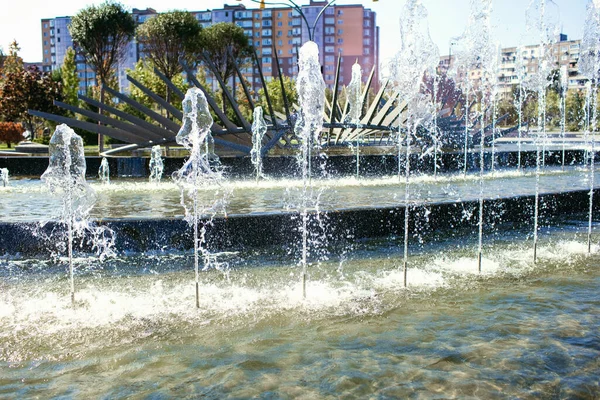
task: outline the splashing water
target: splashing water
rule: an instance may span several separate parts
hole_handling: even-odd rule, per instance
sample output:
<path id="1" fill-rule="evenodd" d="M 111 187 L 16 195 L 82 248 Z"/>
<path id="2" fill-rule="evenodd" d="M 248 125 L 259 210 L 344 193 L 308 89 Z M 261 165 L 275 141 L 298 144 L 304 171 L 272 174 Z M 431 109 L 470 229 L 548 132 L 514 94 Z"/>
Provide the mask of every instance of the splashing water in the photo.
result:
<path id="1" fill-rule="evenodd" d="M 250 154 L 252 163 L 255 167 L 256 175 L 256 182 L 263 176 L 262 142 L 267 130 L 267 126 L 263 116 L 263 110 L 261 106 L 257 106 L 254 110 L 253 114 L 252 133 L 252 140 L 253 146 Z"/>
<path id="2" fill-rule="evenodd" d="M 403 100 L 407 103 L 406 112 L 404 145 L 406 150 L 404 174 L 405 182 L 404 249 L 403 269 L 405 284 L 407 275 L 410 204 L 410 157 L 412 137 L 415 137 L 418 125 L 431 118 L 430 102 L 422 92 L 423 86 L 423 80 L 426 74 L 434 75 L 439 61 L 439 53 L 437 48 L 430 37 L 427 19 L 428 12 L 419 0 L 409 0 L 406 4 L 400 22 L 401 48 L 392 65 L 392 75 L 396 84 L 396 89 Z M 398 158 L 400 163 L 401 155 L 401 118 L 398 129 Z M 398 173 L 400 179 L 401 168 L 399 168 Z"/>
<path id="3" fill-rule="evenodd" d="M 91 236 L 93 248 L 97 250 L 101 258 L 113 254 L 112 249 L 114 242 L 111 231 L 105 227 L 93 227 L 88 220 L 89 213 L 95 203 L 96 197 L 94 191 L 87 183 L 85 178 L 86 164 L 82 139 L 68 125 L 60 124 L 51 137 L 49 151 L 50 155 L 48 168 L 41 177 L 51 192 L 61 198 L 62 206 L 59 212 L 59 224 L 66 225 L 69 265 L 71 302 L 74 303 L 75 299 L 74 272 L 73 267 L 73 245 L 74 237 L 83 237 L 87 234 Z"/>
<path id="4" fill-rule="evenodd" d="M 537 72 L 529 75 L 525 82 L 527 88 L 537 92 L 538 102 L 537 132 L 535 137 L 536 151 L 536 188 L 534 218 L 534 230 L 533 234 L 534 250 L 534 262 L 537 258 L 539 205 L 539 179 L 541 167 L 545 165 L 547 136 L 546 127 L 546 89 L 551 83 L 549 78 L 554 62 L 552 51 L 553 45 L 559 32 L 558 17 L 558 8 L 552 0 L 531 0 L 526 15 L 528 31 L 539 34 L 540 41 L 537 58 Z M 540 145 L 543 146 L 540 153 Z"/>
<path id="5" fill-rule="evenodd" d="M 566 101 L 568 90 L 568 75 L 567 66 L 565 65 L 560 68 L 559 74 L 560 78 L 560 90 L 559 109 L 561 117 L 560 120 L 560 124 L 562 144 L 562 155 L 561 166 L 564 171 L 565 165 L 566 139 L 565 135 L 566 127 Z"/>
<path id="6" fill-rule="evenodd" d="M 350 105 L 350 109 L 345 121 L 353 124 L 357 130 L 356 137 L 356 177 L 358 180 L 360 173 L 360 137 L 358 133 L 359 126 L 362 109 L 363 100 L 361 83 L 362 71 L 360 64 L 355 63 L 352 68 L 352 76 L 351 81 L 348 86 L 348 100 Z"/>
<path id="7" fill-rule="evenodd" d="M 320 69 L 318 45 L 310 40 L 299 49 L 299 71 L 296 83 L 300 108 L 298 119 L 295 126 L 295 133 L 301 141 L 301 149 L 298 160 L 302 171 L 303 187 L 301 195 L 301 202 L 300 211 L 302 223 L 301 229 L 302 237 L 302 254 L 301 259 L 303 296 L 306 297 L 306 290 L 308 246 L 308 224 L 309 218 L 308 211 L 310 207 L 318 209 L 318 196 L 314 199 L 311 176 L 311 159 L 313 150 L 320 151 L 320 136 L 323 125 L 325 98 L 325 84 Z"/>
<path id="8" fill-rule="evenodd" d="M 196 307 L 200 308 L 199 291 L 199 256 L 201 252 L 204 263 L 203 270 L 207 270 L 213 265 L 218 268 L 220 264 L 214 263 L 214 257 L 205 246 L 206 240 L 206 227 L 211 224 L 214 216 L 219 212 L 225 212 L 227 193 L 222 193 L 222 185 L 223 177 L 218 158 L 214 152 L 214 141 L 210 132 L 213 122 L 205 95 L 199 88 L 190 88 L 187 92 L 182 103 L 184 115 L 183 124 L 176 137 L 176 142 L 190 150 L 190 156 L 181 168 L 173 174 L 173 179 L 181 189 L 181 204 L 185 210 L 185 220 L 193 227 L 194 243 L 194 262 L 196 293 Z M 200 205 L 199 198 L 199 187 L 215 187 L 214 201 Z M 200 217 L 209 215 L 209 220 L 203 223 L 199 230 Z"/>
<path id="9" fill-rule="evenodd" d="M 9 170 L 6 168 L 0 168 L 0 182 L 4 188 L 5 187 L 8 186 L 9 180 Z"/>
<path id="10" fill-rule="evenodd" d="M 597 92 L 600 63 L 598 56 L 600 52 L 600 2 L 595 2 L 588 4 L 588 9 L 587 16 L 584 27 L 584 33 L 581 45 L 581 56 L 579 62 L 579 68 L 581 73 L 590 79 L 586 85 L 586 111 L 585 111 L 587 123 L 585 132 L 589 143 L 590 181 L 588 235 L 588 254 L 591 250 L 592 221 L 593 209 L 594 186 L 593 182 L 595 170 L 595 136 L 597 128 L 597 109 L 598 105 Z"/>
<path id="11" fill-rule="evenodd" d="M 110 184 L 110 170 L 108 160 L 104 157 L 103 156 L 98 172 L 98 176 L 101 183 L 106 184 Z"/>
<path id="12" fill-rule="evenodd" d="M 521 162 L 522 146 L 523 115 L 523 110 L 526 92 L 525 91 L 524 81 L 527 68 L 524 63 L 524 56 L 523 47 L 519 46 L 517 49 L 516 62 L 516 74 L 518 81 L 518 89 L 513 102 L 518 114 L 518 144 L 517 165 L 517 169 L 521 170 L 522 166 Z"/>
<path id="13" fill-rule="evenodd" d="M 160 183 L 163 173 L 164 169 L 164 165 L 162 157 L 162 150 L 160 145 L 156 145 L 152 147 L 151 156 L 149 164 L 150 173 L 149 180 L 150 183 Z"/>

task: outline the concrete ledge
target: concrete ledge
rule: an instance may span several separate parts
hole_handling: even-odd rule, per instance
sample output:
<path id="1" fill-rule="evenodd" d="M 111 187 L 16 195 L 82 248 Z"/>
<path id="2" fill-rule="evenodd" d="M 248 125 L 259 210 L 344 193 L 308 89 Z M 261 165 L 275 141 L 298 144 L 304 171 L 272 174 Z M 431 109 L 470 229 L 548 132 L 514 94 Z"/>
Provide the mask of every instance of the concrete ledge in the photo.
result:
<path id="1" fill-rule="evenodd" d="M 224 251 L 255 247 L 282 245 L 294 251 L 301 242 L 300 217 L 296 212 L 259 215 L 232 215 L 227 218 L 215 218 L 207 228 L 208 246 L 213 250 Z M 386 237 L 392 235 L 403 236 L 404 220 L 404 207 L 391 207 L 341 210 L 319 214 L 327 231 L 320 230 L 316 214 L 310 214 L 311 235 L 326 237 L 328 243 L 350 242 L 366 238 Z M 114 230 L 117 252 L 137 252 L 171 250 L 187 250 L 193 247 L 192 230 L 185 221 L 178 219 L 134 220 L 97 220 L 97 224 L 106 226 Z M 418 232 L 423 241 L 433 241 L 440 235 L 461 238 L 477 232 L 478 201 L 430 204 L 425 207 L 421 206 L 411 207 L 410 233 Z M 60 224 L 50 223 L 42 227 L 34 223 L 0 223 L 0 255 L 47 256 L 52 251 L 59 251 L 64 239 L 59 240 L 56 234 L 65 230 Z M 533 227 L 534 196 L 488 200 L 484 202 L 485 232 L 489 231 L 492 224 L 498 229 L 509 230 Z M 589 202 L 589 191 L 574 191 L 562 193 L 541 195 L 540 226 L 555 224 L 571 215 L 587 213 Z M 76 243 L 76 251 L 90 252 L 91 248 L 86 244 Z M 600 203 L 599 194 L 594 205 L 597 213 Z"/>

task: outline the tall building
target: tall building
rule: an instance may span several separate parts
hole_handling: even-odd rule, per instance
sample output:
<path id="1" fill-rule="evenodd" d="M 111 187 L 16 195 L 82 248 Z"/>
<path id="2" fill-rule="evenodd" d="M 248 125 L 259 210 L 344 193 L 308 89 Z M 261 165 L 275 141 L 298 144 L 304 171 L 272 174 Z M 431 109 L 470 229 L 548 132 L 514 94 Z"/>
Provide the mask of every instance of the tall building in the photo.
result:
<path id="1" fill-rule="evenodd" d="M 242 5 L 226 5 L 221 9 L 217 9 L 191 12 L 204 28 L 220 22 L 234 23 L 243 28 L 246 35 L 255 49 L 264 77 L 268 81 L 278 76 L 275 51 L 280 62 L 281 74 L 295 78 L 298 72 L 297 63 L 297 50 L 311 37 L 319 46 L 321 63 L 325 82 L 331 89 L 335 83 L 336 64 L 340 58 L 340 83 L 346 85 L 350 82 L 352 65 L 358 60 L 363 69 L 363 80 L 367 78 L 373 68 L 379 65 L 379 29 L 376 24 L 376 13 L 359 4 L 355 5 L 333 5 L 327 8 L 315 24 L 318 15 L 328 2 L 324 0 L 310 0 L 309 4 L 301 7 L 302 11 L 309 23 L 310 27 L 306 25 L 299 12 L 291 7 L 283 7 L 260 9 L 248 9 Z M 67 28 L 72 17 L 59 17 L 48 19 L 42 19 L 43 65 L 47 72 L 62 66 L 66 49 L 74 44 Z M 120 90 L 126 92 L 129 88 L 129 83 L 126 78 L 126 70 L 134 67 L 137 61 L 144 57 L 143 48 L 134 39 L 129 44 L 124 57 L 119 64 L 117 74 Z M 77 66 L 80 77 L 80 93 L 84 93 L 91 86 L 95 85 L 95 75 L 85 62 L 83 55 L 77 54 Z M 263 86 L 257 66 L 243 66 L 242 73 L 256 91 Z M 136 23 L 140 24 L 158 13 L 152 8 L 142 10 L 133 8 L 132 13 Z M 378 68 L 375 68 L 374 87 L 379 83 Z M 217 82 L 209 76 L 208 82 L 217 90 Z"/>

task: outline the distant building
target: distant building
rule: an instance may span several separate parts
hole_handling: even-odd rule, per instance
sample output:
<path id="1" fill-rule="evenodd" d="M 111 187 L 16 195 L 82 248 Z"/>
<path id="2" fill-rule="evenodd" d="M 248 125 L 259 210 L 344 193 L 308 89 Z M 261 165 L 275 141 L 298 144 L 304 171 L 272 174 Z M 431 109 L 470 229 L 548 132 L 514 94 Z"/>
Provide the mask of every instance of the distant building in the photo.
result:
<path id="1" fill-rule="evenodd" d="M 511 99 L 514 86 L 519 84 L 519 68 L 522 68 L 522 77 L 526 80 L 538 71 L 538 58 L 540 54 L 540 45 L 528 45 L 526 46 L 501 48 L 499 55 L 499 69 L 497 75 L 500 96 Z M 568 90 L 583 90 L 588 79 L 580 74 L 577 65 L 580 55 L 581 40 L 568 40 L 567 35 L 561 33 L 550 50 L 554 61 L 554 69 L 558 70 L 563 66 L 567 66 L 568 78 Z M 443 71 L 449 70 L 455 61 L 455 57 L 450 55 L 440 57 L 439 69 Z M 478 69 L 468 71 L 469 78 L 476 84 L 481 78 L 482 72 Z M 457 81 L 465 79 L 464 72 L 458 72 Z"/>
<path id="2" fill-rule="evenodd" d="M 221 9 L 191 12 L 203 27 L 222 22 L 234 23 L 243 28 L 245 33 L 255 48 L 266 81 L 278 76 L 275 58 L 275 51 L 279 59 L 282 74 L 294 78 L 297 74 L 297 52 L 300 46 L 309 39 L 309 31 L 299 13 L 291 7 L 286 7 L 259 9 L 249 9 L 239 5 L 226 5 Z M 376 13 L 359 5 L 333 5 L 326 9 L 315 27 L 313 40 L 318 44 L 324 78 L 328 87 L 332 88 L 335 83 L 336 64 L 340 57 L 340 84 L 348 84 L 351 79 L 351 67 L 358 60 L 363 69 L 363 81 L 367 78 L 371 71 L 375 66 L 374 86 L 377 86 L 379 79 L 379 28 L 376 24 Z M 46 72 L 62 66 L 67 47 L 74 46 L 68 30 L 71 16 L 42 19 L 43 67 Z M 126 70 L 134 67 L 136 62 L 144 57 L 143 48 L 134 39 L 129 44 L 125 57 L 120 63 L 117 72 L 120 91 L 128 91 L 129 83 L 126 79 Z M 88 88 L 95 85 L 95 74 L 85 62 L 83 55 L 77 54 L 77 67 L 80 79 L 80 93 L 85 93 Z M 312 27 L 318 14 L 326 6 L 327 1 L 311 0 L 302 10 Z M 245 67 L 242 73 L 256 91 L 262 87 L 258 67 Z M 133 8 L 132 13 L 136 23 L 140 24 L 158 13 L 152 8 L 141 10 Z M 209 77 L 209 82 L 215 90 L 218 83 Z"/>

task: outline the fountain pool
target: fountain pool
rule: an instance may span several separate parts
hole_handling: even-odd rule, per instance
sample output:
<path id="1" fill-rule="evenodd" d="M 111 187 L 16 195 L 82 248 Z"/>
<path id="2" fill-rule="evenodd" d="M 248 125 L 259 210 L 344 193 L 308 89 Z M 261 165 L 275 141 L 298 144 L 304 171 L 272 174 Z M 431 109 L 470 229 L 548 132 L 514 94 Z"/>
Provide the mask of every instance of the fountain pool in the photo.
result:
<path id="1" fill-rule="evenodd" d="M 102 263 L 83 257 L 76 259 L 77 306 L 70 306 L 63 264 L 49 259 L 1 259 L 1 287 L 0 298 L 0 393 L 25 397 L 125 397 L 129 396 L 188 397 L 300 397 L 323 398 L 379 396 L 386 397 L 568 397 L 593 398 L 599 395 L 600 310 L 597 289 L 600 279 L 600 254 L 596 244 L 588 256 L 585 241 L 586 216 L 581 214 L 545 231 L 540 237 L 537 265 L 532 262 L 530 230 L 497 230 L 485 238 L 482 274 L 477 274 L 476 233 L 458 238 L 448 235 L 413 252 L 408 287 L 404 289 L 401 268 L 401 240 L 390 238 L 357 241 L 350 249 L 332 249 L 330 258 L 309 268 L 308 296 L 303 299 L 297 263 L 281 246 L 220 255 L 221 267 L 201 274 L 200 309 L 193 307 L 192 254 L 172 251 L 118 256 Z"/>
<path id="2" fill-rule="evenodd" d="M 150 183 L 142 179 L 112 179 L 110 186 L 98 181 L 90 181 L 98 200 L 89 215 L 95 219 L 124 219 L 180 218 L 185 214 L 179 203 L 180 192 L 177 185 L 169 181 Z M 319 208 L 324 211 L 396 206 L 404 203 L 404 185 L 394 176 L 358 180 L 352 177 L 329 179 L 313 179 L 314 186 L 325 189 L 320 198 Z M 293 209 L 293 194 L 302 188 L 302 181 L 297 179 L 270 179 L 258 181 L 238 179 L 224 182 L 231 194 L 227 210 L 229 215 L 279 213 Z M 39 180 L 14 177 L 10 186 L 0 188 L 3 200 L 0 204 L 1 222 L 32 222 L 48 219 L 56 210 L 59 200 L 47 195 L 45 187 Z M 457 202 L 475 200 L 479 198 L 478 174 L 467 175 L 457 174 L 434 177 L 430 175 L 415 176 L 411 181 L 413 183 L 411 204 L 417 205 L 444 202 Z M 534 195 L 535 171 L 526 169 L 521 171 L 506 169 L 484 175 L 484 196 L 489 199 Z M 558 166 L 546 168 L 541 175 L 540 189 L 542 193 L 557 193 L 575 190 L 584 190 L 589 187 L 589 178 L 585 170 L 576 165 L 563 170 Z M 200 190 L 200 198 L 212 199 L 214 188 L 208 187 Z M 595 174 L 595 185 L 600 184 L 598 174 Z"/>

